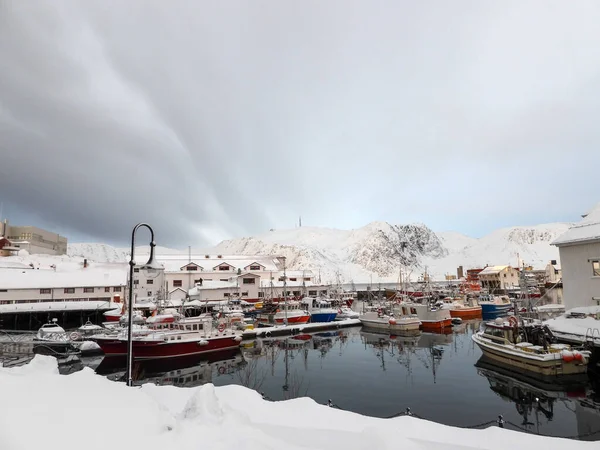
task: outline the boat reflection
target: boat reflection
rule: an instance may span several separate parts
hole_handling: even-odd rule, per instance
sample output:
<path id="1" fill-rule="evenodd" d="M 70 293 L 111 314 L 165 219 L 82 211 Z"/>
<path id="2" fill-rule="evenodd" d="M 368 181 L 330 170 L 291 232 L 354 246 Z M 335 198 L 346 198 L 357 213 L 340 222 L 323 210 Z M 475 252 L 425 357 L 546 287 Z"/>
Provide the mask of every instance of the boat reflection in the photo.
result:
<path id="1" fill-rule="evenodd" d="M 526 375 L 514 372 L 494 364 L 487 358 L 482 356 L 475 365 L 479 374 L 488 380 L 490 389 L 504 400 L 514 403 L 518 415 L 522 417 L 521 427 L 533 428 L 539 433 L 540 419 L 544 418 L 548 421 L 553 421 L 556 402 L 570 403 L 572 400 L 585 399 L 590 390 L 586 383 L 559 384 L 540 380 Z"/>
<path id="2" fill-rule="evenodd" d="M 151 383 L 163 385 L 172 385 L 182 387 L 197 386 L 212 382 L 214 374 L 221 375 L 234 373 L 243 362 L 242 355 L 238 348 L 209 355 L 196 355 L 188 357 L 161 359 L 134 361 L 132 372 L 132 377 L 135 384 Z M 126 358 L 111 357 L 103 359 L 96 369 L 96 373 L 103 375 L 114 381 L 125 381 L 125 373 Z"/>

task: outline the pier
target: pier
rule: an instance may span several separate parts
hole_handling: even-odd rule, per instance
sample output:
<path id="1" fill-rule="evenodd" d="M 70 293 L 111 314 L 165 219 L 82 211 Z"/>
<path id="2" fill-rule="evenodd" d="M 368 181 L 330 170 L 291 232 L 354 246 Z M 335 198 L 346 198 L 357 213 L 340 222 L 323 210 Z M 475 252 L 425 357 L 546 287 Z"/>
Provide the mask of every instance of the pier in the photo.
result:
<path id="1" fill-rule="evenodd" d="M 360 319 L 347 319 L 345 320 L 322 323 L 320 323 L 293 325 L 270 327 L 262 327 L 244 331 L 243 336 L 243 340 L 251 340 L 260 337 L 282 336 L 286 336 L 298 334 L 306 332 L 316 332 L 358 326 L 362 325 Z"/>

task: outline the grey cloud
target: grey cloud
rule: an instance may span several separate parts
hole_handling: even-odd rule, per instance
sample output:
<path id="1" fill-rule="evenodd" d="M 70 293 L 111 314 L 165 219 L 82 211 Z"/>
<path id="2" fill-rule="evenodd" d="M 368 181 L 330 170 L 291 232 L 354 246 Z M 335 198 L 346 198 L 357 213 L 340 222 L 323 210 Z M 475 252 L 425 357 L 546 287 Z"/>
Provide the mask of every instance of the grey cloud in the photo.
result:
<path id="1" fill-rule="evenodd" d="M 163 238 L 162 245 L 195 244 L 292 225 L 300 213 L 310 224 L 345 227 L 359 226 L 371 220 L 420 221 L 440 230 L 450 228 L 479 233 L 510 221 L 564 220 L 560 212 L 546 214 L 560 205 L 565 217 L 598 201 L 589 181 L 600 159 L 597 144 L 599 46 L 599 6 L 594 2 L 571 4 L 537 1 L 496 4 L 440 2 L 435 9 L 409 2 L 185 2 L 24 2 L 0 0 L 0 199 L 12 209 L 35 213 L 46 222 L 102 240 L 125 241 L 131 225 L 142 219 L 151 222 Z M 537 200 L 526 204 L 519 199 L 520 191 Z M 478 216 L 464 216 L 477 208 Z"/>

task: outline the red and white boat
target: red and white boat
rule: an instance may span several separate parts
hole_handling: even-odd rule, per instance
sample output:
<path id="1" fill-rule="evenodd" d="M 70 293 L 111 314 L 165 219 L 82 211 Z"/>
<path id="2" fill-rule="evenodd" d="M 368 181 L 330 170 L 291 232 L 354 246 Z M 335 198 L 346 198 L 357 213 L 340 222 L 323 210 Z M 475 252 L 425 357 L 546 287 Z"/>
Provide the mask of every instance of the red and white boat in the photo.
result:
<path id="1" fill-rule="evenodd" d="M 452 318 L 459 318 L 465 320 L 481 318 L 482 316 L 482 307 L 473 299 L 466 300 L 461 298 L 456 298 L 446 297 L 441 302 L 441 307 L 449 310 Z"/>
<path id="2" fill-rule="evenodd" d="M 425 331 L 440 331 L 452 329 L 452 319 L 449 310 L 440 308 L 423 303 L 402 302 L 398 305 L 402 308 L 403 315 L 416 315 L 421 322 L 421 329 Z"/>
<path id="3" fill-rule="evenodd" d="M 212 317 L 201 317 L 177 319 L 169 315 L 158 315 L 149 318 L 146 323 L 148 328 L 143 332 L 135 332 L 132 340 L 134 360 L 168 358 L 202 354 L 238 348 L 242 338 L 241 332 L 233 329 L 223 321 L 214 327 Z M 92 340 L 96 342 L 107 356 L 123 356 L 127 354 L 127 329 L 118 334 L 95 335 Z"/>
<path id="4" fill-rule="evenodd" d="M 266 311 L 257 315 L 257 320 L 260 325 L 270 326 L 288 324 L 304 324 L 308 322 L 310 318 L 310 315 L 298 301 L 289 301 L 285 303 L 279 303 L 276 309 L 270 311 Z"/>

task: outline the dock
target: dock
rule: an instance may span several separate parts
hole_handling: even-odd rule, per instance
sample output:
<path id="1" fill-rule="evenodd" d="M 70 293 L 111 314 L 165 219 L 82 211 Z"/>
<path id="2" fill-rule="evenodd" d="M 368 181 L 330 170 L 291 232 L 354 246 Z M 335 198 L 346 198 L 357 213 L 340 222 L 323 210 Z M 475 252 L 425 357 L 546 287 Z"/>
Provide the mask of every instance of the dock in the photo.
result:
<path id="1" fill-rule="evenodd" d="M 260 337 L 285 336 L 303 333 L 325 331 L 334 329 L 338 329 L 356 326 L 360 326 L 362 322 L 358 319 L 348 319 L 344 320 L 320 323 L 276 326 L 272 327 L 263 327 L 243 331 L 243 341 L 250 340 Z"/>

